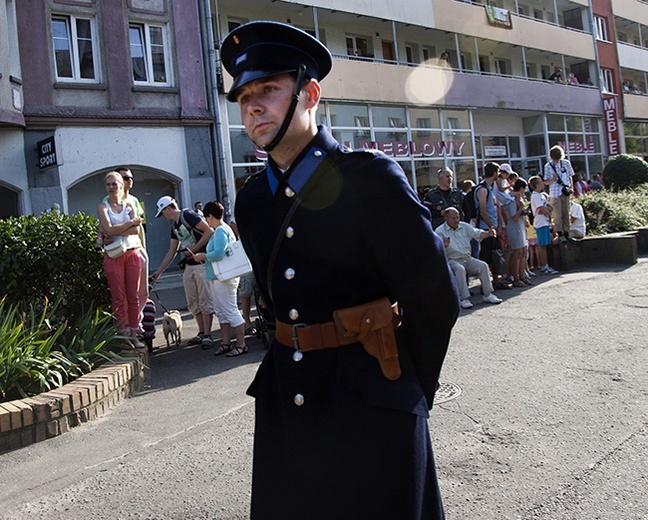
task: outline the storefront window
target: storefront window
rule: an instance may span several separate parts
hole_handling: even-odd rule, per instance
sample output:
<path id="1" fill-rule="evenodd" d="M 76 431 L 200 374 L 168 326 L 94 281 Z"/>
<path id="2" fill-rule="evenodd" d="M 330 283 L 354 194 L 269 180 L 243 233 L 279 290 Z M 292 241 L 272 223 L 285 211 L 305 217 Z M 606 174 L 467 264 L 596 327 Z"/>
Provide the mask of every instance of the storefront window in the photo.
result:
<path id="1" fill-rule="evenodd" d="M 471 132 L 467 131 L 445 131 L 446 155 L 455 157 L 458 156 L 464 156 L 473 157 L 473 145 Z"/>
<path id="2" fill-rule="evenodd" d="M 525 135 L 544 134 L 543 116 L 534 116 L 532 117 L 528 117 L 523 119 L 523 130 Z"/>
<path id="3" fill-rule="evenodd" d="M 406 128 L 407 124 L 405 108 L 398 106 L 372 106 L 373 127 L 392 128 Z"/>
<path id="4" fill-rule="evenodd" d="M 402 158 L 410 156 L 410 148 L 406 131 L 396 131 L 392 132 L 382 131 L 375 131 L 375 140 L 377 148 L 388 156 L 396 158 L 400 157 Z"/>
<path id="5" fill-rule="evenodd" d="M 362 127 L 369 128 L 370 126 L 368 107 L 367 105 L 346 104 L 328 103 L 328 108 L 330 115 L 331 127 Z"/>
<path id="6" fill-rule="evenodd" d="M 544 156 L 548 153 L 545 149 L 545 141 L 543 135 L 534 135 L 532 136 L 526 136 L 525 140 L 527 155 L 531 157 L 536 156 Z"/>
<path id="7" fill-rule="evenodd" d="M 581 117 L 573 116 L 569 116 L 566 118 L 567 122 L 567 126 L 568 132 L 579 132 L 579 133 L 583 131 L 583 125 Z"/>
<path id="8" fill-rule="evenodd" d="M 372 141 L 370 133 L 370 130 L 363 131 L 349 130 L 333 130 L 332 133 L 333 137 L 341 143 L 353 149 L 362 148 L 372 148 Z"/>
<path id="9" fill-rule="evenodd" d="M 232 155 L 232 160 L 233 164 L 242 163 L 260 162 L 260 158 L 255 155 L 255 148 L 244 129 L 230 129 L 230 136 Z"/>
<path id="10" fill-rule="evenodd" d="M 417 109 L 409 109 L 410 117 L 410 122 L 412 129 L 436 129 L 440 128 L 439 117 L 439 111 L 434 109 Z"/>
<path id="11" fill-rule="evenodd" d="M 601 173 L 603 169 L 603 163 L 602 156 L 598 156 L 594 155 L 595 156 L 587 156 L 589 179 L 593 175 L 597 173 Z"/>
<path id="12" fill-rule="evenodd" d="M 557 115 L 547 115 L 547 128 L 550 133 L 555 131 L 560 132 L 564 132 L 564 117 Z"/>
<path id="13" fill-rule="evenodd" d="M 227 102 L 227 108 L 228 122 L 230 126 L 237 125 L 243 125 L 239 105 L 236 103 L 231 103 Z"/>
<path id="14" fill-rule="evenodd" d="M 441 113 L 443 121 L 443 127 L 447 129 L 458 129 L 469 130 L 471 127 L 469 115 L 468 111 L 460 111 L 442 110 Z"/>
<path id="15" fill-rule="evenodd" d="M 456 160 L 452 159 L 454 160 L 449 161 L 448 165 L 455 173 L 454 178 L 454 182 L 456 187 L 460 188 L 463 181 L 469 179 L 475 181 L 477 177 L 475 172 L 474 165 L 472 160 Z"/>

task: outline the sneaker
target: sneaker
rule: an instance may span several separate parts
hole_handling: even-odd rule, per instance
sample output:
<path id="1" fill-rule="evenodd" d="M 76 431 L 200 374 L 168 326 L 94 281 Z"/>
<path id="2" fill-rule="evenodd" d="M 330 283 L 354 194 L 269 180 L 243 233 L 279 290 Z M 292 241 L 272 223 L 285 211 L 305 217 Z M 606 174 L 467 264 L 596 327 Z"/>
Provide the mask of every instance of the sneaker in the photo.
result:
<path id="1" fill-rule="evenodd" d="M 541 274 L 549 275 L 558 274 L 558 271 L 551 268 L 552 267 L 546 266 L 540 270 Z"/>
<path id="2" fill-rule="evenodd" d="M 213 341 L 211 336 L 204 335 L 206 336 L 203 336 L 201 348 L 205 350 L 211 349 L 213 346 Z"/>
<path id="3" fill-rule="evenodd" d="M 130 342 L 135 349 L 145 349 L 147 348 L 146 344 L 142 342 L 138 339 L 136 337 L 132 337 L 131 339 L 130 337 Z"/>
<path id="4" fill-rule="evenodd" d="M 190 345 L 195 345 L 202 344 L 204 335 L 203 333 L 199 333 L 198 335 L 190 339 L 187 344 Z"/>
<path id="5" fill-rule="evenodd" d="M 538 275 L 532 270 L 526 272 L 527 277 L 535 277 Z"/>
<path id="6" fill-rule="evenodd" d="M 498 304 L 502 302 L 502 300 L 493 294 L 491 293 L 492 294 L 483 297 L 484 304 L 485 303 Z"/>
<path id="7" fill-rule="evenodd" d="M 473 305 L 469 299 L 463 299 L 465 300 L 461 300 L 460 304 L 462 309 L 468 309 L 473 307 Z"/>

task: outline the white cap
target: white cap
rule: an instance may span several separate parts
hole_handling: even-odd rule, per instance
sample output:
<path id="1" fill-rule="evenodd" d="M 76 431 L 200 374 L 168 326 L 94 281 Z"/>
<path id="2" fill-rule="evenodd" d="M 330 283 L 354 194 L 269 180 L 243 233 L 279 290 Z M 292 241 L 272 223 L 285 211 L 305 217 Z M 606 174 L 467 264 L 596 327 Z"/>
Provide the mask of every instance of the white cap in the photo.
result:
<path id="1" fill-rule="evenodd" d="M 163 196 L 158 200 L 156 205 L 157 207 L 157 214 L 156 212 L 155 218 L 159 218 L 161 214 L 164 209 L 170 205 L 175 203 L 175 201 L 172 197 L 168 196 Z"/>
<path id="2" fill-rule="evenodd" d="M 500 165 L 500 170 L 503 171 L 507 172 L 508 174 L 515 173 L 511 167 L 508 163 L 505 163 Z"/>

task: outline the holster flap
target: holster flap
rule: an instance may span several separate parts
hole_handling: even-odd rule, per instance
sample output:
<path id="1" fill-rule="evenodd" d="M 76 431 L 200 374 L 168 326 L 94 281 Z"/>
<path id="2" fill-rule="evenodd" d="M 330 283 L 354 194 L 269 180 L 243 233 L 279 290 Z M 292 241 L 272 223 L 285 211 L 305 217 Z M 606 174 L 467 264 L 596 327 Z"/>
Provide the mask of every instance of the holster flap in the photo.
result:
<path id="1" fill-rule="evenodd" d="M 367 353 L 378 360 L 381 369 L 386 378 L 394 380 L 401 376 L 401 371 L 398 359 L 398 350 L 394 330 L 400 323 L 400 318 L 397 313 L 397 306 L 390 303 L 389 299 L 385 297 L 376 301 L 352 307 L 337 310 L 333 312 L 334 322 L 344 336 L 357 339 L 363 346 Z"/>

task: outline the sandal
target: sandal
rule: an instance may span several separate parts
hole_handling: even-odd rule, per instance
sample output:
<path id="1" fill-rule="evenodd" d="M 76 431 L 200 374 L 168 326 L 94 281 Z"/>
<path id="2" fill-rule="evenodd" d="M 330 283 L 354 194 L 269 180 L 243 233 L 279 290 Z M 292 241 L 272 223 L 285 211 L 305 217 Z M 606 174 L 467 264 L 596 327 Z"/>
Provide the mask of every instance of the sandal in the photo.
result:
<path id="1" fill-rule="evenodd" d="M 248 349 L 246 345 L 242 345 L 244 346 L 237 346 L 230 350 L 232 351 L 227 354 L 227 357 L 236 357 L 247 353 Z"/>
<path id="2" fill-rule="evenodd" d="M 257 329 L 252 325 L 245 329 L 245 335 L 256 335 L 257 333 Z"/>
<path id="3" fill-rule="evenodd" d="M 214 353 L 215 357 L 232 351 L 232 347 L 230 343 L 224 344 L 226 343 L 222 343 L 219 347 Z"/>

